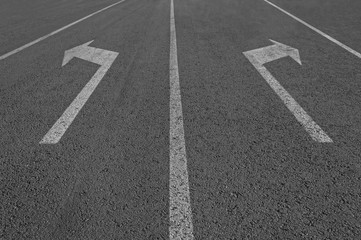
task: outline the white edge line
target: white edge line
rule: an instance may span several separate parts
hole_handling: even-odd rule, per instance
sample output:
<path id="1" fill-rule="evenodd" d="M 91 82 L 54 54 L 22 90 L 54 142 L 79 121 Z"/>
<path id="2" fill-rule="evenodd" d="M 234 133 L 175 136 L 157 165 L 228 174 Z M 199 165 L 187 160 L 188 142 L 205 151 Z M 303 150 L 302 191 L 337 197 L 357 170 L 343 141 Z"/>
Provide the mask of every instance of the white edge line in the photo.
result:
<path id="1" fill-rule="evenodd" d="M 43 40 L 47 39 L 47 38 L 56 34 L 72 26 L 89 18 L 95 15 L 112 7 L 125 1 L 126 0 L 122 0 L 120 1 L 115 3 L 108 6 L 82 18 L 74 22 L 69 24 L 50 33 L 33 41 L 22 46 L 5 54 L 1 56 L 0 55 L 0 60 L 3 60 L 10 56 L 15 54 Z"/>
<path id="2" fill-rule="evenodd" d="M 192 215 L 189 185 L 185 142 L 181 96 L 179 78 L 176 36 L 174 12 L 174 5 L 173 0 L 171 0 L 170 25 L 170 63 L 169 67 L 170 81 L 170 132 L 169 136 L 170 140 L 170 169 L 169 192 L 169 240 L 194 240 L 193 232 Z"/>
<path id="3" fill-rule="evenodd" d="M 311 29 L 329 40 L 341 47 L 359 58 L 361 58 L 361 53 L 358 52 L 349 47 L 348 46 L 333 38 L 327 34 L 316 28 L 311 25 L 288 12 L 283 9 L 272 3 L 267 0 L 263 0 L 267 3 L 281 11 L 287 15 Z"/>

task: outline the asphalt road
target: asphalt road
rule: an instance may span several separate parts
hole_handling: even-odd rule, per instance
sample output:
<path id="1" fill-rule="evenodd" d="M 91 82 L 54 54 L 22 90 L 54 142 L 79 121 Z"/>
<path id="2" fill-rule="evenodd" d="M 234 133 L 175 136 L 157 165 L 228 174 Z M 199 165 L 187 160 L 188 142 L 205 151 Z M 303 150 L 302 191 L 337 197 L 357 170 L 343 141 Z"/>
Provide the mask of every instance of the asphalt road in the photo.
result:
<path id="1" fill-rule="evenodd" d="M 361 59 L 263 0 L 174 0 L 174 6 L 177 52 L 172 49 L 170 0 L 125 0 L 0 61 L 0 239 L 240 239 L 361 239 Z M 7 53 L 116 2 L 116 0 L 62 0 L 0 1 L 0 56 Z M 357 0 L 269 0 L 274 4 L 321 30 L 357 52 L 361 52 L 361 2 Z M 75 57 L 62 67 L 64 52 L 92 40 L 91 47 L 120 53 L 59 141 L 53 144 L 40 144 L 42 139 L 100 68 L 96 63 Z M 314 140 L 243 52 L 274 45 L 270 39 L 298 49 L 302 66 L 288 56 L 262 64 L 333 141 L 325 143 Z M 173 68 L 169 60 L 177 55 L 183 115 L 176 119 L 184 129 L 186 156 L 182 161 L 188 170 L 179 172 L 188 178 L 181 184 L 191 195 L 180 200 L 191 206 L 190 217 L 174 224 L 170 180 L 174 177 L 172 165 L 172 151 L 180 151 L 181 147 L 172 149 L 172 96 Z M 172 226 L 182 231 L 188 226 L 192 233 L 170 235 Z M 263 58 L 275 56 L 266 53 Z"/>

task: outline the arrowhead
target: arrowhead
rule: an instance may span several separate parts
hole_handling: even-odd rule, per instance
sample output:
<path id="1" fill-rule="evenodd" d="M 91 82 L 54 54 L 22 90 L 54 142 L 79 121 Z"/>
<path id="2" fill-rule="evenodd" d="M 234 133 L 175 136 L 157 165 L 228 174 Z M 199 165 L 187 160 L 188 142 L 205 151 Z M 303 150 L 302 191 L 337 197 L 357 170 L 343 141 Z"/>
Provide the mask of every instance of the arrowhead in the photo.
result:
<path id="1" fill-rule="evenodd" d="M 272 42 L 282 51 L 292 58 L 298 63 L 301 65 L 303 65 L 302 64 L 299 53 L 298 49 L 294 48 L 284 44 L 278 42 L 270 39 L 268 39 Z"/>
<path id="2" fill-rule="evenodd" d="M 65 51 L 63 60 L 62 65 L 63 66 L 67 64 L 71 59 L 75 57 L 81 52 L 88 47 L 88 45 L 94 41 L 95 40 L 93 40 L 78 46 L 77 46 L 71 49 Z"/>

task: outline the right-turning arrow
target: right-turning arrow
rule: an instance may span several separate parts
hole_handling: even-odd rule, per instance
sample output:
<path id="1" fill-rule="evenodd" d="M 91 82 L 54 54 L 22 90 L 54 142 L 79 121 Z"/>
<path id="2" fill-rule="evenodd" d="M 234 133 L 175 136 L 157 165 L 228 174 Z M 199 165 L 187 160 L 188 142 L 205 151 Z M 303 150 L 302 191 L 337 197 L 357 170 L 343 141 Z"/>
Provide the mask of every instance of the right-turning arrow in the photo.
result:
<path id="1" fill-rule="evenodd" d="M 267 82 L 270 86 L 276 93 L 281 99 L 287 107 L 293 114 L 297 120 L 301 123 L 312 138 L 314 140 L 318 142 L 333 142 L 332 140 L 312 119 L 305 111 L 292 97 L 282 86 L 271 74 L 263 65 L 268 62 L 270 62 L 288 56 L 292 58 L 301 65 L 302 64 L 300 58 L 298 50 L 289 46 L 283 44 L 272 40 L 271 41 L 275 44 L 267 47 L 266 47 L 248 51 L 243 53 Z"/>

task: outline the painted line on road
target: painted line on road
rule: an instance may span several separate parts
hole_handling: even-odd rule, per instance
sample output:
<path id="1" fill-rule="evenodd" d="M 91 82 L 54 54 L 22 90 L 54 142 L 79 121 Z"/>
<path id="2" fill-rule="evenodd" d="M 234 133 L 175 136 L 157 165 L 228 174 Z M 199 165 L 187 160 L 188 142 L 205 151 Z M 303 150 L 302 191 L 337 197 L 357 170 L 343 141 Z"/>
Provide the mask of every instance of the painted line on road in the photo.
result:
<path id="1" fill-rule="evenodd" d="M 35 40 L 20 47 L 5 54 L 1 56 L 0 55 L 0 60 L 3 60 L 10 56 L 15 54 L 27 48 L 48 38 L 49 37 L 54 35 L 70 27 L 87 19 L 110 8 L 119 4 L 125 1 L 126 0 L 122 0 L 118 2 L 117 2 L 106 7 L 88 15 L 76 21 L 65 26 L 50 33 Z"/>
<path id="2" fill-rule="evenodd" d="M 282 86 L 272 75 L 264 66 L 265 63 L 271 62 L 288 56 L 295 60 L 298 64 L 302 65 L 302 64 L 298 49 L 291 47 L 273 40 L 269 40 L 275 44 L 273 45 L 248 51 L 243 53 L 257 70 L 263 77 L 269 85 L 281 99 L 289 110 L 292 112 L 295 117 L 301 124 L 313 139 L 318 142 L 325 143 L 333 143 L 332 139 L 322 130 L 320 126 L 316 124 L 313 120 L 307 113 L 286 90 Z"/>
<path id="3" fill-rule="evenodd" d="M 358 57 L 359 58 L 361 58 L 361 53 L 360 53 L 356 51 L 344 44 L 325 33 L 309 24 L 306 22 L 293 15 L 285 10 L 272 3 L 267 0 L 264 0 L 264 1 L 282 12 L 291 17 L 302 24 L 326 38 L 332 42 L 343 48 L 352 54 Z"/>
<path id="4" fill-rule="evenodd" d="M 332 143 L 332 140 L 321 128 L 307 113 L 296 101 L 283 87 L 272 75 L 266 68 L 257 61 L 254 57 L 250 55 L 246 55 L 249 61 L 254 65 L 257 70 L 263 77 L 269 85 L 275 92 L 284 103 L 288 109 L 292 112 L 295 117 L 301 124 L 309 134 L 313 140 L 323 143 Z"/>
<path id="5" fill-rule="evenodd" d="M 65 52 L 62 66 L 66 65 L 70 60 L 76 57 L 87 61 L 92 62 L 101 66 L 73 101 L 70 105 L 43 138 L 39 144 L 54 144 L 58 143 L 66 131 L 78 114 L 98 85 L 107 72 L 118 55 L 118 53 L 116 52 L 106 50 L 92 47 L 88 45 L 94 41 L 91 41 L 66 51 Z"/>
<path id="6" fill-rule="evenodd" d="M 170 155 L 170 173 L 169 192 L 170 196 L 169 215 L 169 240 L 194 240 L 193 232 L 192 213 L 191 207 L 186 154 L 184 131 L 182 107 L 178 68 L 177 51 L 176 34 L 174 12 L 174 2 L 171 0 L 170 19 L 170 67 L 169 71 L 170 77 Z"/>

